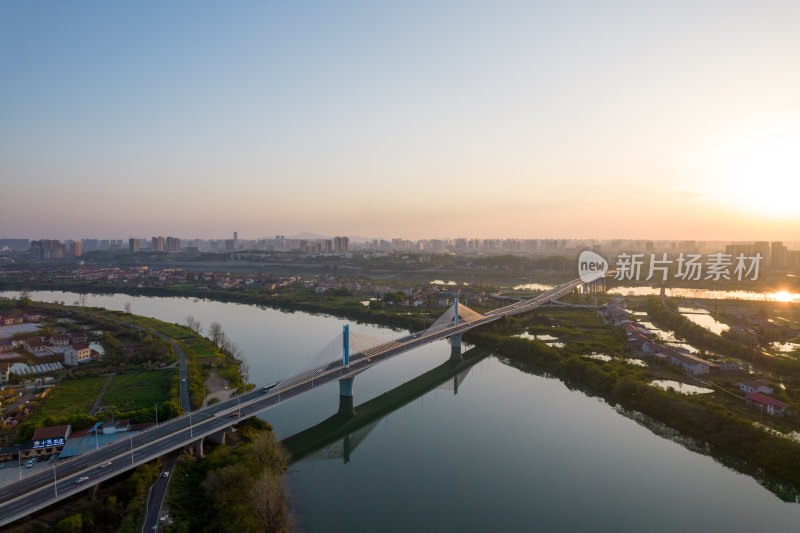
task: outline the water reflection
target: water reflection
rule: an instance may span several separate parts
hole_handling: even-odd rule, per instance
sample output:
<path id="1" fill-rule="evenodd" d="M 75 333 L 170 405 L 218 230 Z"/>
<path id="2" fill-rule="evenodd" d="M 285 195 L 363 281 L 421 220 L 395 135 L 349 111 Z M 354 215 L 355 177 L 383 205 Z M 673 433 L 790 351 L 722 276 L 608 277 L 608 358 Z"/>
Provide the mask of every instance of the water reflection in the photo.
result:
<path id="1" fill-rule="evenodd" d="M 783 291 L 764 292 L 739 290 L 718 290 L 683 288 L 665 288 L 665 294 L 670 297 L 729 300 L 764 301 L 800 303 L 800 294 Z M 660 288 L 645 286 L 619 286 L 610 288 L 606 291 L 610 294 L 628 296 L 660 296 Z"/>
<path id="2" fill-rule="evenodd" d="M 704 394 L 713 392 L 713 389 L 706 388 L 675 381 L 671 380 L 654 380 L 649 383 L 651 385 L 667 390 L 671 389 L 684 394 Z"/>

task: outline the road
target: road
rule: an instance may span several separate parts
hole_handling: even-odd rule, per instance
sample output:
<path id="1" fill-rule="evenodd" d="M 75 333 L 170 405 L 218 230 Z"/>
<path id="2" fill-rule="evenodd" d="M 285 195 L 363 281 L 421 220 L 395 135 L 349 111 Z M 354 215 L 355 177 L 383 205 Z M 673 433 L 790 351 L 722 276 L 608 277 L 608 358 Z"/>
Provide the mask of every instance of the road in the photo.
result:
<path id="1" fill-rule="evenodd" d="M 145 520 L 142 529 L 142 533 L 156 530 L 160 520 L 161 510 L 168 486 L 178 458 L 181 450 L 176 450 L 164 456 L 161 474 L 154 484 L 151 488 L 148 496 Z M 163 477 L 166 472 L 167 477 Z"/>
<path id="2" fill-rule="evenodd" d="M 507 316 L 528 311 L 569 292 L 581 284 L 581 280 L 574 280 L 525 301 L 518 302 L 490 312 L 478 319 L 453 325 L 428 334 L 412 335 L 388 342 L 352 356 L 346 368 L 339 361 L 286 379 L 267 392 L 257 389 L 171 420 L 95 451 L 58 463 L 51 471 L 41 472 L 19 481 L 0 488 L 0 525 L 9 523 L 53 503 L 146 462 L 153 460 L 169 452 L 191 444 L 208 435 L 222 431 L 242 420 L 273 407 L 320 386 L 354 376 L 377 364 L 413 348 L 468 331 L 475 327 L 492 322 Z M 185 362 L 182 366 L 182 376 L 185 371 Z M 89 478 L 79 482 L 82 477 Z"/>

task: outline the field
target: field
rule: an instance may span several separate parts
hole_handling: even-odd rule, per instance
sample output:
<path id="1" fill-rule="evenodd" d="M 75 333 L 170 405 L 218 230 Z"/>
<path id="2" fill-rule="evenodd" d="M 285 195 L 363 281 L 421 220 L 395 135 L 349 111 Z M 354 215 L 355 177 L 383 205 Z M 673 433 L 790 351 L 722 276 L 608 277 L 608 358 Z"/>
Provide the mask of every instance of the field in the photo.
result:
<path id="1" fill-rule="evenodd" d="M 177 369 L 160 370 L 130 374 L 121 374 L 114 377 L 104 396 L 102 403 L 106 410 L 114 409 L 122 411 L 127 411 L 145 408 L 152 408 L 155 404 L 169 399 L 170 387 L 177 378 L 178 373 Z"/>
<path id="2" fill-rule="evenodd" d="M 32 420 L 52 415 L 58 417 L 74 414 L 88 414 L 102 388 L 107 379 L 106 375 L 63 381 L 54 387 L 52 392 L 42 403 L 42 407 L 33 415 Z"/>

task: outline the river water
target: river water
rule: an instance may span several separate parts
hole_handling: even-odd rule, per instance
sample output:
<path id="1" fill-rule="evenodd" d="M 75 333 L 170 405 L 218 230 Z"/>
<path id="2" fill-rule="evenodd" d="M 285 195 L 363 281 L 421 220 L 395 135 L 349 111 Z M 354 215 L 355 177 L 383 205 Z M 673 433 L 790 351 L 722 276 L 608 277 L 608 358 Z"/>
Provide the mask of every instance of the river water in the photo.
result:
<path id="1" fill-rule="evenodd" d="M 561 381 L 523 372 L 491 355 L 472 368 L 455 393 L 446 386 L 432 390 L 354 435 L 347 464 L 335 444 L 291 466 L 288 481 L 299 530 L 315 532 L 395 531 L 677 531 L 795 530 L 800 522 L 800 505 L 782 501 L 751 477 L 732 471 L 710 456 L 688 449 L 676 439 L 664 438 L 603 401 L 568 388 Z M 120 310 L 130 301 L 132 312 L 180 323 L 190 313 L 206 327 L 216 320 L 245 353 L 250 365 L 251 380 L 261 385 L 275 381 L 303 364 L 341 331 L 342 319 L 296 312 L 289 313 L 238 304 L 186 299 L 117 295 L 88 297 L 87 304 Z M 407 353 L 367 371 L 355 379 L 355 404 L 363 403 L 448 360 L 450 347 L 444 340 Z M 338 387 L 330 384 L 262 414 L 281 438 L 316 424 L 337 411 Z M 351 330 L 385 340 L 401 334 L 385 328 L 353 324 Z M 77 294 L 40 291 L 30 294 L 34 300 L 75 302 Z"/>

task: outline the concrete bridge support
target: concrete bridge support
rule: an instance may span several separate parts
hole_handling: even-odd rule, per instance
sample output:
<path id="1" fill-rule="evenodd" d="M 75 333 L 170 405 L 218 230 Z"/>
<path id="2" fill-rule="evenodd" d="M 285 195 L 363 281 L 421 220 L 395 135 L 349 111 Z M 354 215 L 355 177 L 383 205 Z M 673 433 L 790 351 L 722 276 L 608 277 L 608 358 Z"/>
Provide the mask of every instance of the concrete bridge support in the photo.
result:
<path id="1" fill-rule="evenodd" d="M 339 381 L 340 388 L 339 403 L 339 408 L 338 413 L 341 415 L 350 416 L 354 416 L 353 387 L 353 382 L 354 378 L 350 377 Z"/>
<path id="2" fill-rule="evenodd" d="M 461 361 L 462 339 L 462 334 L 458 334 L 450 337 L 451 353 L 450 360 Z"/>
<path id="3" fill-rule="evenodd" d="M 222 429 L 221 431 L 211 434 L 206 437 L 209 441 L 220 445 L 224 445 L 227 431 Z"/>
<path id="4" fill-rule="evenodd" d="M 193 445 L 194 450 L 194 454 L 198 457 L 203 457 L 204 453 L 203 448 L 204 438 L 199 438 Z"/>

